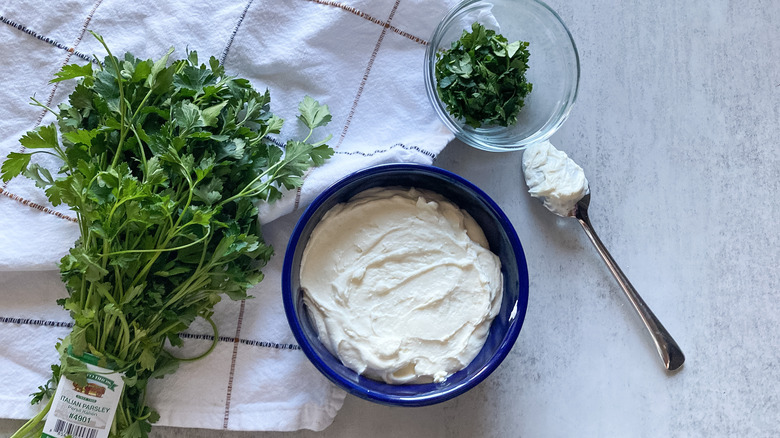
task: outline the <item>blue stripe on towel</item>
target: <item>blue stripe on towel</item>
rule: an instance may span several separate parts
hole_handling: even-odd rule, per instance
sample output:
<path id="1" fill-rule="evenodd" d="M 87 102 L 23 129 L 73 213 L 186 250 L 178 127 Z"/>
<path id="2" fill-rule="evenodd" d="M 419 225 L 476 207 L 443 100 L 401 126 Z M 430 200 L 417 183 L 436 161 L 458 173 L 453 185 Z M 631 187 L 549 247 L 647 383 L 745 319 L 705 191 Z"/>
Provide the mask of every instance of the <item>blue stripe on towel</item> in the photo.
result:
<path id="1" fill-rule="evenodd" d="M 0 21 L 42 41 L 52 45 L 58 48 L 69 52 L 78 57 L 90 62 L 97 62 L 94 58 L 58 42 L 58 41 L 42 35 L 4 16 L 0 16 Z"/>
<path id="2" fill-rule="evenodd" d="M 4 317 L 0 316 L 0 323 L 11 324 L 40 326 L 41 327 L 50 327 L 73 328 L 73 322 L 59 321 L 31 318 L 15 317 Z M 279 343 L 248 339 L 238 339 L 239 343 L 246 345 L 281 350 L 291 350 L 289 351 L 301 350 L 301 347 L 295 344 Z M 209 334 L 195 334 L 186 332 L 180 334 L 180 338 L 213 341 L 215 336 Z M 219 342 L 235 342 L 235 337 L 221 336 L 218 339 Z"/>

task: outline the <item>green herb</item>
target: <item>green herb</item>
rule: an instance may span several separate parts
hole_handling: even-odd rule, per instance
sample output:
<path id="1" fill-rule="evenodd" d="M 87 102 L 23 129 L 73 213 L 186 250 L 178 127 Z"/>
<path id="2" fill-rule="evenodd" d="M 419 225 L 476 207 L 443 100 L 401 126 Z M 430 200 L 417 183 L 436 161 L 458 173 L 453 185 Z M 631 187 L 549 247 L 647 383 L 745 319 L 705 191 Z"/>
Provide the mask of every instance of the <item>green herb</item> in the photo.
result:
<path id="1" fill-rule="evenodd" d="M 438 53 L 435 68 L 438 95 L 446 106 L 447 111 L 454 117 L 464 119 L 466 124 L 475 128 L 490 125 L 508 126 L 516 123 L 518 113 L 523 106 L 525 98 L 532 91 L 532 84 L 527 82 L 525 75 L 528 68 L 528 43 L 519 41 L 509 43 L 505 37 L 475 22 L 472 26 L 472 31 L 465 30 L 459 40 L 453 42 L 450 49 Z"/>
<path id="2" fill-rule="evenodd" d="M 124 373 L 125 388 L 110 436 L 145 437 L 158 417 L 145 403 L 147 381 L 174 371 L 181 360 L 163 348 L 165 343 L 181 346 L 179 334 L 200 316 L 214 328 L 214 344 L 218 338 L 211 311 L 224 294 L 235 300 L 247 298 L 246 289 L 264 278 L 260 270 L 272 256 L 272 248 L 265 244 L 259 230 L 257 203 L 279 200 L 283 190 L 299 187 L 306 169 L 322 163 L 334 152 L 324 142 L 309 141 L 314 129 L 330 122 L 329 109 L 307 96 L 299 107 L 301 121 L 310 129 L 306 140 L 289 140 L 282 149 L 267 137 L 279 133 L 283 121 L 271 113 L 269 92 L 257 92 L 247 80 L 228 76 L 215 57 L 200 65 L 196 52 L 188 52 L 187 58 L 168 63 L 172 49 L 158 61 L 141 60 L 128 53 L 122 58 L 114 57 L 100 36 L 94 35 L 109 53 L 101 65 L 65 65 L 52 82 L 79 78 L 67 102 L 52 111 L 58 123 L 40 127 L 21 137 L 27 152 L 10 154 L 1 167 L 4 182 L 22 173 L 35 181 L 54 205 L 66 204 L 77 214 L 81 237 L 59 265 L 69 296 L 58 301 L 74 318 L 73 330 L 57 346 L 62 360 L 52 368 L 54 376 L 33 396 L 34 403 L 50 397 L 59 374 L 85 385 L 85 366 L 73 357 L 88 353 L 97 357 L 100 365 Z M 57 176 L 30 160 L 37 153 L 53 154 L 63 163 Z M 14 436 L 39 436 L 48 406 Z"/>

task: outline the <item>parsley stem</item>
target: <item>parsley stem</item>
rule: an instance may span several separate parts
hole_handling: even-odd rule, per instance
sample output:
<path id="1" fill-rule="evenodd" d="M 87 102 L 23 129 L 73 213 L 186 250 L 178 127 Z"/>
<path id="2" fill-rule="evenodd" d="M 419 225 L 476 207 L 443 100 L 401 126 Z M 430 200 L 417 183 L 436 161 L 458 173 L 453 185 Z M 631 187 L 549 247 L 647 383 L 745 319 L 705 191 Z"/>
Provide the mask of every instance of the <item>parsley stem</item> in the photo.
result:
<path id="1" fill-rule="evenodd" d="M 95 289 L 97 290 L 98 294 L 110 303 L 116 305 L 117 303 L 114 297 L 105 289 L 101 287 L 96 287 Z"/>
<path id="2" fill-rule="evenodd" d="M 124 346 L 120 349 L 120 357 L 123 359 L 127 359 L 127 351 L 131 343 L 130 337 L 131 331 L 127 321 L 123 314 L 119 313 L 116 318 L 119 320 L 121 329 L 120 334 L 124 335 L 122 336 L 120 345 Z M 139 337 L 135 339 L 140 339 Z"/>
<path id="3" fill-rule="evenodd" d="M 110 315 L 101 327 L 102 327 L 102 334 L 98 332 L 98 336 L 99 342 L 98 348 L 102 351 L 106 351 L 106 346 L 109 335 L 115 326 L 116 316 Z"/>
<path id="4" fill-rule="evenodd" d="M 311 127 L 310 130 L 308 134 L 304 140 L 301 142 L 305 143 L 308 142 L 309 138 L 310 138 L 314 131 L 313 127 L 312 129 Z"/>
<path id="5" fill-rule="evenodd" d="M 188 248 L 201 242 L 205 240 L 206 236 L 200 238 L 187 244 L 171 248 L 156 249 L 142 250 L 144 249 L 130 250 L 126 250 L 116 251 L 105 254 L 100 255 L 104 257 L 108 256 L 124 254 L 141 253 L 159 253 L 175 251 Z"/>
<path id="6" fill-rule="evenodd" d="M 137 140 L 138 144 L 138 150 L 140 154 L 142 167 L 144 175 L 143 181 L 148 182 L 146 173 L 147 167 L 147 162 L 144 145 L 143 141 L 138 133 L 134 123 L 131 123 L 131 129 L 135 136 Z M 144 102 L 138 107 L 139 111 Z M 132 119 L 135 120 L 135 114 Z M 144 100 L 147 98 L 145 96 Z"/>
<path id="7" fill-rule="evenodd" d="M 203 318 L 211 325 L 213 332 L 213 337 L 212 342 L 209 348 L 203 353 L 197 356 L 189 358 L 182 358 L 175 356 L 169 352 L 168 353 L 175 359 L 182 362 L 193 362 L 201 359 L 209 355 L 215 348 L 219 340 L 218 327 L 210 316 L 204 316 Z"/>
<path id="8" fill-rule="evenodd" d="M 248 184 L 237 194 L 222 201 L 219 205 L 220 207 L 228 203 L 237 199 L 245 197 L 250 196 L 249 194 L 253 192 L 260 193 L 267 188 L 270 183 L 267 182 L 260 186 L 262 187 L 261 191 L 256 188 L 249 190 L 256 183 L 273 171 L 274 175 L 280 166 L 281 168 L 285 163 L 284 159 L 276 163 L 257 176 Z"/>
<path id="9" fill-rule="evenodd" d="M 31 103 L 31 105 L 40 107 L 51 113 L 59 118 L 59 112 L 58 112 L 39 101 L 33 97 L 31 97 L 31 100 L 35 103 Z"/>
<path id="10" fill-rule="evenodd" d="M 44 425 L 43 421 L 51 408 L 53 401 L 53 394 L 49 399 L 47 403 L 40 412 L 29 420 L 18 430 L 10 438 L 36 437 L 40 437 Z"/>

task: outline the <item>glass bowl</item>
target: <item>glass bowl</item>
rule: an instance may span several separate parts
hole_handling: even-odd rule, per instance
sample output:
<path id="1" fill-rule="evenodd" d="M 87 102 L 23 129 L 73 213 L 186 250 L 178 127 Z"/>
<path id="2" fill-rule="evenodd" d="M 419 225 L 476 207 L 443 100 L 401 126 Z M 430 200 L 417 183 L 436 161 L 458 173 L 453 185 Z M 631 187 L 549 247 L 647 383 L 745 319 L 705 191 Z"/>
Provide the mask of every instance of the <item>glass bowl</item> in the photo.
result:
<path id="1" fill-rule="evenodd" d="M 524 149 L 528 145 L 548 139 L 566 120 L 576 99 L 580 72 L 578 53 L 570 32 L 555 11 L 540 0 L 465 0 L 447 13 L 433 33 L 425 54 L 425 83 L 428 97 L 438 115 L 458 139 L 471 146 L 488 151 L 508 151 Z M 452 42 L 460 38 L 464 30 L 470 30 L 474 21 L 505 36 L 510 43 L 518 40 L 529 42 L 528 49 L 530 53 L 526 78 L 534 86 L 518 116 L 517 123 L 508 127 L 494 126 L 471 127 L 450 115 L 437 94 L 435 72 L 436 52 L 450 48 Z"/>
<path id="2" fill-rule="evenodd" d="M 511 222 L 494 202 L 481 190 L 466 180 L 448 171 L 431 166 L 412 164 L 390 164 L 372 167 L 354 173 L 335 183 L 316 198 L 299 219 L 288 243 L 283 264 L 282 293 L 286 317 L 297 342 L 313 365 L 325 376 L 347 392 L 367 400 L 383 404 L 399 406 L 421 406 L 442 402 L 463 393 L 477 385 L 498 367 L 514 345 L 523 323 L 528 302 L 528 273 L 523 249 Z M 485 344 L 472 362 L 466 367 L 439 383 L 395 385 L 366 378 L 349 369 L 320 342 L 316 327 L 310 319 L 303 298 L 299 275 L 301 258 L 312 231 L 324 214 L 338 203 L 345 202 L 361 191 L 374 187 L 400 186 L 431 190 L 442 195 L 470 214 L 483 229 L 492 251 L 500 257 L 504 288 L 501 309 L 491 325 Z"/>

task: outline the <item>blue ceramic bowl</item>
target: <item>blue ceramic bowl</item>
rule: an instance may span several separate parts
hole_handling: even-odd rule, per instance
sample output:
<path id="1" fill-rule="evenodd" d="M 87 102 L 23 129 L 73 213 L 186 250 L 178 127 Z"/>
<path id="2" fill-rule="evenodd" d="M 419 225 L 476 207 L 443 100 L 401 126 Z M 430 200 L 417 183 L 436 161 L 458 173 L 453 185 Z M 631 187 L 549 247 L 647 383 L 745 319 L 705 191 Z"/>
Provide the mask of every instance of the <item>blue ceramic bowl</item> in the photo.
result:
<path id="1" fill-rule="evenodd" d="M 442 402 L 461 394 L 474 387 L 496 369 L 512 348 L 517 338 L 525 316 L 528 299 L 528 273 L 522 246 L 510 221 L 493 200 L 472 183 L 450 172 L 431 166 L 408 164 L 389 164 L 369 168 L 354 173 L 335 183 L 316 198 L 299 219 L 288 244 L 284 260 L 282 284 L 283 301 L 288 322 L 299 345 L 315 367 L 334 383 L 355 396 L 378 403 L 401 406 L 422 406 Z M 492 251 L 500 257 L 504 288 L 501 310 L 493 322 L 486 342 L 479 354 L 469 365 L 440 383 L 401 385 L 392 385 L 363 377 L 345 366 L 318 339 L 316 328 L 310 321 L 299 284 L 299 271 L 301 258 L 311 232 L 325 213 L 335 205 L 346 201 L 361 191 L 378 186 L 400 186 L 431 190 L 444 196 L 469 213 L 483 229 Z"/>

